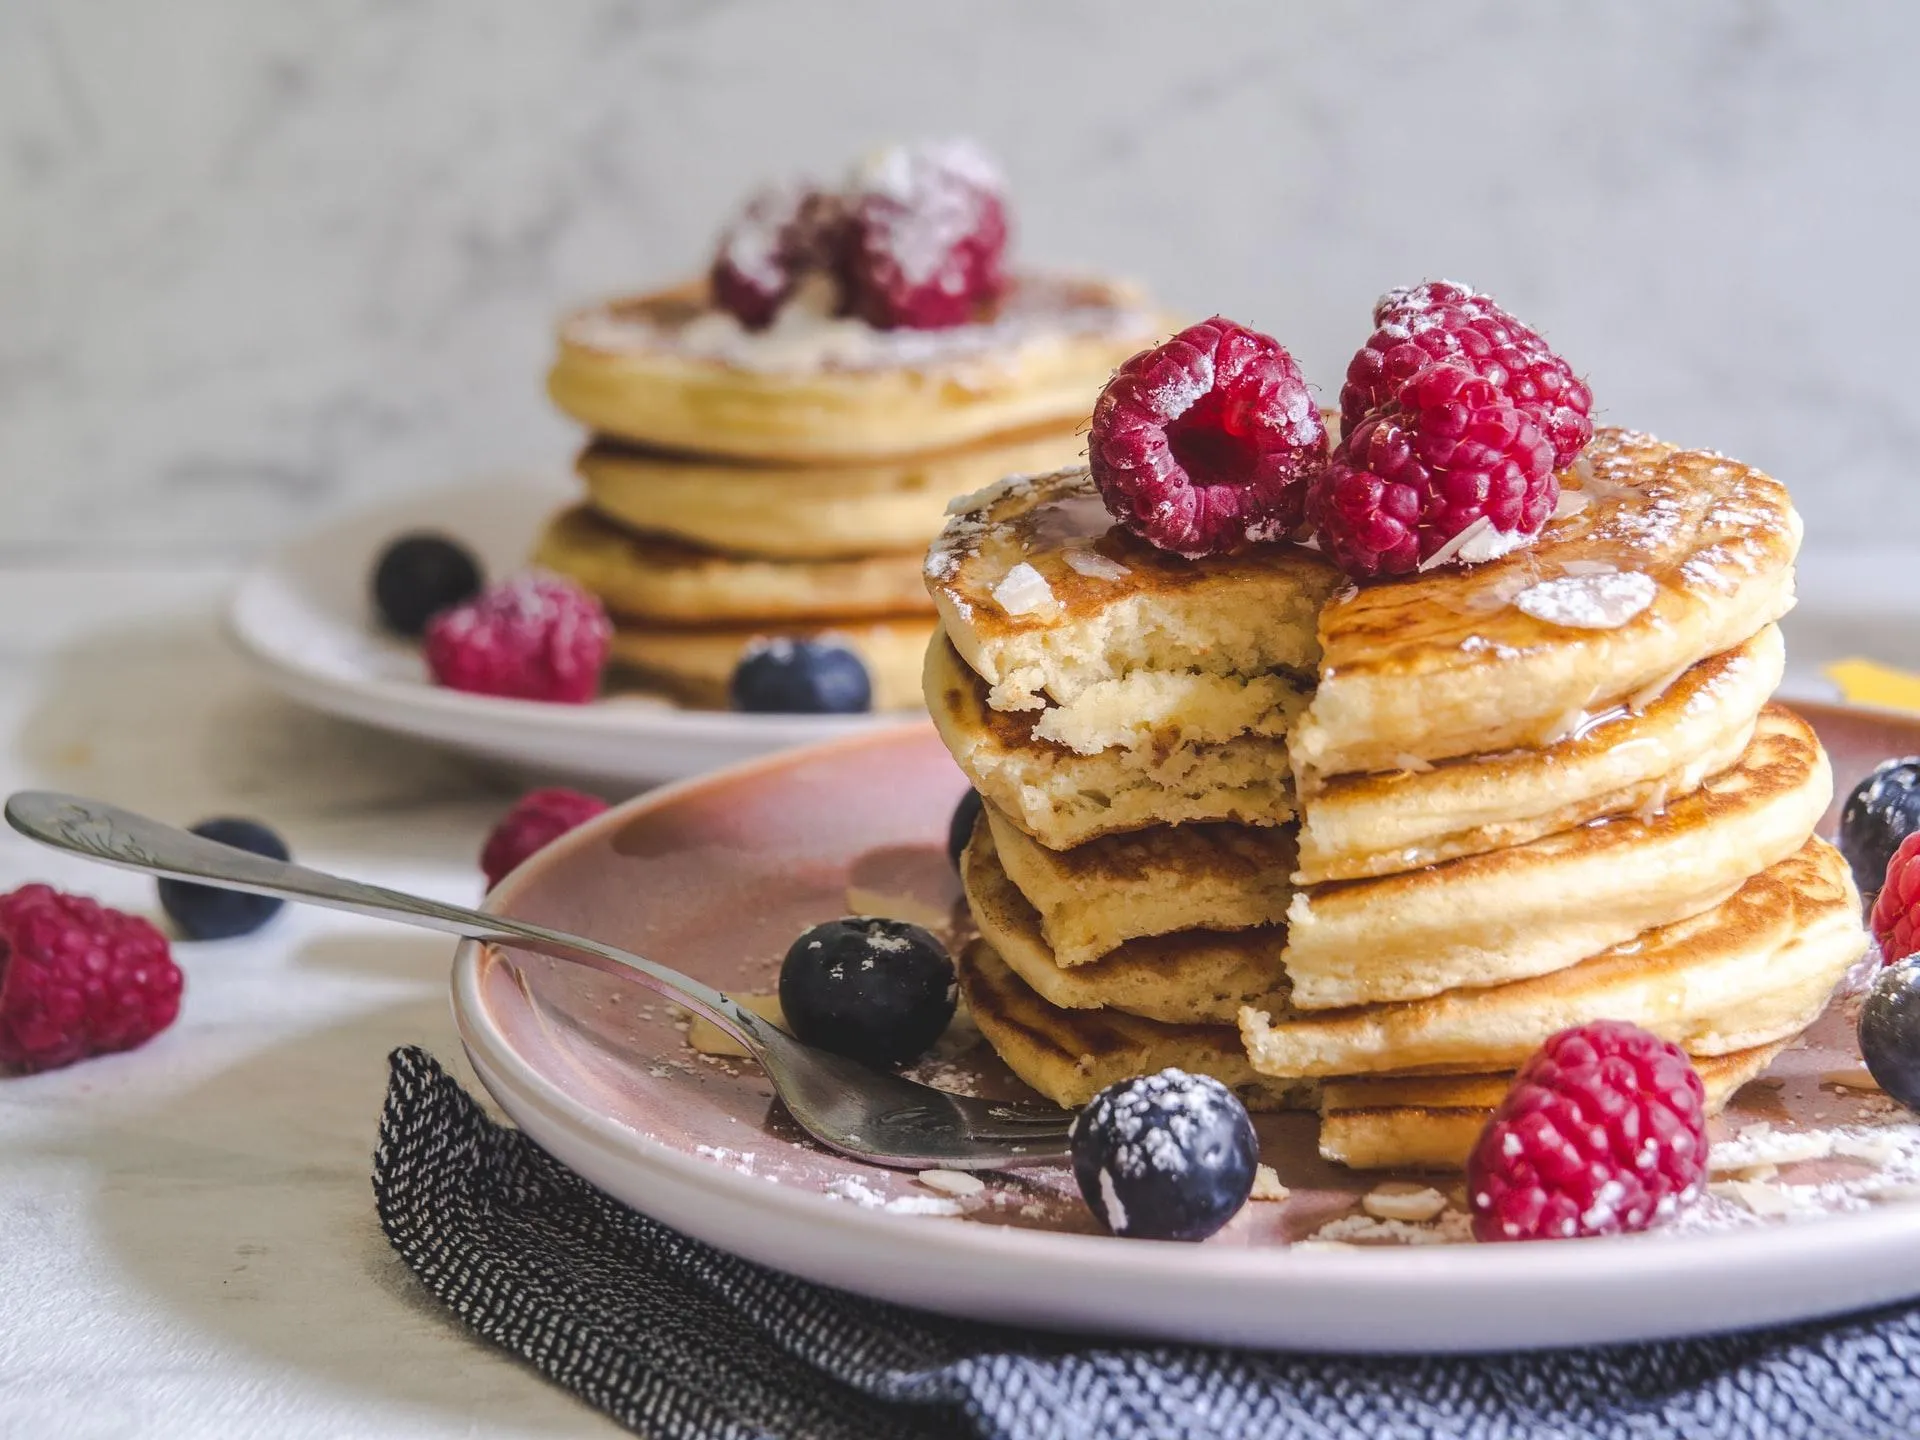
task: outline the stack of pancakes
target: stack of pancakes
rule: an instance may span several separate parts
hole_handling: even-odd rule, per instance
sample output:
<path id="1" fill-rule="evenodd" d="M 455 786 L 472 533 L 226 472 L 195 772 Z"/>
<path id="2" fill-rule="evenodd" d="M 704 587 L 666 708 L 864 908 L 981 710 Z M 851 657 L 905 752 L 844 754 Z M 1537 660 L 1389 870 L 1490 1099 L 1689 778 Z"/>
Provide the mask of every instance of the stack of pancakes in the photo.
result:
<path id="1" fill-rule="evenodd" d="M 1188 562 L 1112 526 L 1084 468 L 1006 481 L 964 502 L 928 555 L 927 577 L 944 629 L 928 653 L 925 694 L 943 738 L 986 802 L 962 865 L 979 939 L 962 956 L 962 980 L 979 1027 L 1016 1074 L 1059 1103 L 1078 1106 L 1111 1081 L 1169 1064 L 1217 1075 L 1255 1108 L 1318 1107 L 1323 1153 L 1355 1167 L 1457 1167 L 1519 1064 L 1553 1031 L 1592 1019 L 1632 1020 L 1686 1048 L 1717 1106 L 1815 1018 L 1866 941 L 1846 863 L 1813 833 L 1832 792 L 1826 756 L 1806 723 L 1774 704 L 1800 524 L 1781 485 L 1726 458 L 1604 429 L 1562 481 L 1562 504 L 1536 545 L 1494 561 L 1355 588 L 1315 551 L 1283 544 Z"/>
<path id="2" fill-rule="evenodd" d="M 557 405 L 594 432 L 576 465 L 587 495 L 550 522 L 532 558 L 599 595 L 617 624 L 612 658 L 638 681 L 693 706 L 724 707 L 733 668 L 752 645 L 771 638 L 831 635 L 860 653 L 872 679 L 875 709 L 918 706 L 920 662 L 933 627 L 932 607 L 920 578 L 920 556 L 940 528 L 947 499 L 1011 472 L 1052 468 L 1077 456 L 1090 404 L 1113 367 L 1152 333 L 1157 323 L 1122 286 L 1029 277 L 1016 282 L 992 320 L 941 331 L 882 331 L 796 303 L 768 331 L 750 332 L 712 305 L 704 284 L 616 301 L 567 317 L 548 387 Z"/>

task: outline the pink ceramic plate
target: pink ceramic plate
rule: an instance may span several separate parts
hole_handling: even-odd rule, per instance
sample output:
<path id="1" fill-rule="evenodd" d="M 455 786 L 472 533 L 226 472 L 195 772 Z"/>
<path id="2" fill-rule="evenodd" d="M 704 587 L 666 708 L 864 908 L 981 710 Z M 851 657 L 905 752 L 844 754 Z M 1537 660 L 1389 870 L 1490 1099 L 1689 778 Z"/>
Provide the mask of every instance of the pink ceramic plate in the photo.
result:
<path id="1" fill-rule="evenodd" d="M 1920 1127 L 1884 1097 L 1835 1084 L 1835 1073 L 1857 1069 L 1847 1003 L 1739 1098 L 1720 1129 L 1760 1168 L 1727 1176 L 1687 1222 L 1664 1233 L 1627 1239 L 1511 1246 L 1457 1245 L 1459 1214 L 1419 1227 L 1369 1222 L 1359 1200 L 1384 1177 L 1348 1174 L 1317 1159 L 1311 1116 L 1262 1118 L 1263 1154 L 1293 1191 L 1285 1202 L 1254 1202 L 1216 1239 L 1197 1246 L 1119 1240 L 1098 1234 L 1063 1167 L 993 1175 L 968 1196 L 821 1151 L 786 1121 L 754 1067 L 693 1051 L 676 1012 L 640 988 L 569 966 L 466 945 L 455 962 L 455 1016 L 478 1074 L 508 1112 L 542 1146 L 618 1198 L 720 1247 L 825 1284 L 950 1313 L 1034 1325 L 1277 1347 L 1363 1351 L 1443 1351 L 1609 1342 L 1787 1321 L 1920 1294 L 1920 1269 L 1903 1262 L 1920 1237 Z M 929 727 L 913 724 L 753 763 L 639 798 L 564 839 L 509 878 L 492 900 L 504 912 L 611 940 L 738 993 L 772 991 L 780 955 L 800 928 L 855 909 L 955 918 L 958 890 L 942 848 L 948 817 L 965 784 Z M 1832 751 L 1843 792 L 1876 758 L 1920 751 L 1920 723 L 1859 712 L 1806 706 Z M 919 1072 L 936 1084 L 1015 1093 L 1019 1086 L 963 1026 Z M 1766 1174 L 1785 1131 L 1808 1157 Z"/>

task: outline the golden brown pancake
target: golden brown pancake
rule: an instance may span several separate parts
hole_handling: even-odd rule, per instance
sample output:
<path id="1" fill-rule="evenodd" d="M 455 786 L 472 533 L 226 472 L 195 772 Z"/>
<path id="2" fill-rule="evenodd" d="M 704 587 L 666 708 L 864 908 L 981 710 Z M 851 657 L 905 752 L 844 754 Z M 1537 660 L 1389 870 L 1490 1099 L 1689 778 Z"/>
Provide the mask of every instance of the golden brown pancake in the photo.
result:
<path id="1" fill-rule="evenodd" d="M 1129 939 L 1195 929 L 1230 931 L 1283 925 L 1294 888 L 1289 876 L 1296 852 L 1293 826 L 1263 827 L 1201 822 L 1177 826 L 1156 826 L 1093 840 L 1060 852 L 1037 843 L 990 803 L 984 812 L 1000 867 L 1039 916 L 1041 931 L 1059 966 L 1072 967 L 1096 961 Z"/>
<path id="2" fill-rule="evenodd" d="M 704 281 L 596 305 L 564 318 L 548 387 L 553 403 L 594 432 L 661 449 L 791 463 L 879 458 L 955 448 L 985 437 L 1044 424 L 1081 424 L 1115 366 L 1170 327 L 1135 292 L 1110 281 L 1030 274 L 1019 277 L 985 323 L 934 331 L 879 331 L 856 321 L 775 327 L 777 332 L 752 337 L 712 305 Z"/>
<path id="3" fill-rule="evenodd" d="M 1318 1093 L 1315 1083 L 1263 1077 L 1252 1071 L 1233 1025 L 1170 1025 L 1110 1010 L 1065 1010 L 1045 1003 L 1007 967 L 990 945 L 977 940 L 965 948 L 957 963 L 961 987 L 974 1021 L 997 1054 L 1022 1081 L 1057 1104 L 1076 1109 L 1109 1084 L 1171 1066 L 1221 1079 L 1254 1111 L 1311 1107 Z"/>
<path id="4" fill-rule="evenodd" d="M 1831 771 L 1812 728 L 1791 712 L 1772 705 L 1763 711 L 1740 761 L 1652 815 L 1613 817 L 1528 843 L 1377 879 L 1336 883 L 1300 891 L 1289 906 L 1287 963 L 1296 1007 L 1314 1009 L 1435 995 L 1461 987 L 1497 985 L 1561 969 L 1651 929 L 1709 909 L 1729 896 L 1751 875 L 1798 852 L 1832 799 Z"/>
<path id="5" fill-rule="evenodd" d="M 1658 809 L 1738 760 L 1752 736 L 1755 719 L 1781 679 L 1785 652 L 1778 628 L 1770 625 L 1735 650 L 1698 662 L 1662 690 L 1583 721 L 1571 735 L 1550 745 L 1459 758 L 1405 770 L 1331 777 L 1301 794 L 1300 860 L 1295 880 L 1312 884 L 1385 875 L 1528 842 L 1609 816 Z"/>
<path id="6" fill-rule="evenodd" d="M 1784 486 L 1758 471 L 1711 452 L 1683 450 L 1635 432 L 1602 428 L 1561 484 L 1581 507 L 1552 520 L 1534 545 L 1472 569 L 1449 568 L 1353 588 L 1321 612 L 1318 631 L 1323 655 L 1318 693 L 1290 739 L 1296 770 L 1324 774 L 1399 769 L 1406 754 L 1429 760 L 1544 743 L 1567 730 L 1574 716 L 1605 710 L 1703 658 L 1739 644 L 1790 609 L 1801 526 Z"/>
<path id="7" fill-rule="evenodd" d="M 891 460 L 798 466 L 771 465 L 645 449 L 599 439 L 581 452 L 576 465 L 594 509 L 627 529 L 666 536 L 709 550 L 787 560 L 817 560 L 922 551 L 943 526 L 948 499 L 977 489 L 1008 474 L 1051 470 L 1084 452 L 1084 437 L 1076 424 L 1059 424 L 1006 436 L 993 436 L 957 450 Z"/>
<path id="8" fill-rule="evenodd" d="M 1720 906 L 1609 949 L 1577 965 L 1529 980 L 1402 1003 L 1276 1016 L 1250 1008 L 1241 1013 L 1241 1033 L 1255 1069 L 1279 1079 L 1382 1071 L 1497 1070 L 1514 1067 L 1557 1030 L 1601 1018 L 1633 1022 L 1697 1055 L 1728 1054 L 1794 1036 L 1819 1014 L 1839 978 L 1866 949 L 1857 895 L 1846 862 L 1832 846 L 1814 838 L 1788 859 L 1755 876 Z"/>
<path id="9" fill-rule="evenodd" d="M 936 635 L 925 656 L 924 696 L 944 744 L 980 793 L 1029 834 L 1052 848 L 1065 849 L 1098 837 L 1157 824 L 1229 820 L 1252 825 L 1279 825 L 1293 818 L 1293 797 L 1283 739 L 1250 733 L 1218 744 L 1193 744 L 1173 740 L 1131 749 L 1112 749 L 1085 756 L 1031 736 L 1032 718 L 990 709 L 986 702 L 985 683 L 962 663 L 946 639 Z"/>
<path id="10" fill-rule="evenodd" d="M 1128 940 L 1090 963 L 1062 966 L 1042 933 L 1040 916 L 1007 876 L 991 830 L 983 817 L 961 859 L 964 888 L 975 925 L 1002 960 L 1046 1002 L 1067 1009 L 1107 1008 L 1169 1023 L 1232 1025 L 1244 1005 L 1274 1010 L 1286 1005 L 1286 985 L 1281 963 L 1286 931 L 1274 926 L 1230 934 L 1192 930 Z"/>
<path id="11" fill-rule="evenodd" d="M 536 545 L 532 563 L 569 577 L 600 598 L 613 616 L 667 624 L 777 623 L 921 614 L 928 610 L 911 555 L 884 555 L 817 561 L 759 559 L 724 555 L 670 539 L 627 532 L 583 505 L 555 515 Z"/>

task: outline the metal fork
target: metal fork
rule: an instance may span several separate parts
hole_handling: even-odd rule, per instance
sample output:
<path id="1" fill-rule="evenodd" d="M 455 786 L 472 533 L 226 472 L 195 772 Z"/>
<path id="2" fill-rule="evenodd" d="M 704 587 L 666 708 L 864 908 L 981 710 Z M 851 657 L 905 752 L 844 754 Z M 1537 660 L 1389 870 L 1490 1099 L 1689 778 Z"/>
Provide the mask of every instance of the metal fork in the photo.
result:
<path id="1" fill-rule="evenodd" d="M 363 883 L 246 852 L 104 803 L 55 792 L 14 793 L 5 804 L 6 819 L 17 831 L 42 843 L 120 867 L 333 908 L 528 951 L 630 977 L 713 1023 L 737 1040 L 762 1067 L 792 1118 L 820 1143 L 864 1161 L 889 1167 L 973 1169 L 1003 1168 L 1058 1159 L 1068 1153 L 1070 1113 L 1044 1104 L 956 1096 L 806 1045 L 717 990 L 652 960 L 585 937 Z"/>

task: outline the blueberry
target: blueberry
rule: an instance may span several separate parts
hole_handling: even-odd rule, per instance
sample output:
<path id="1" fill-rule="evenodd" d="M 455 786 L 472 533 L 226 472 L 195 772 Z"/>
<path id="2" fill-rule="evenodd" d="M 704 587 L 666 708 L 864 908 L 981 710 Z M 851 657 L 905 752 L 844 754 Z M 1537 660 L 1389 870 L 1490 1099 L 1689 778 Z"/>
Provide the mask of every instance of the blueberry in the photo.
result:
<path id="1" fill-rule="evenodd" d="M 1853 790 L 1843 806 L 1837 843 L 1851 866 L 1858 888 L 1868 900 L 1881 889 L 1891 856 L 1908 835 L 1920 829 L 1920 756 L 1885 760 Z"/>
<path id="2" fill-rule="evenodd" d="M 871 678 L 859 657 L 844 645 L 830 641 L 779 639 L 759 642 L 743 656 L 731 676 L 730 697 L 734 709 L 752 713 L 806 713 L 845 714 L 866 712 L 872 708 Z"/>
<path id="3" fill-rule="evenodd" d="M 422 532 L 399 536 L 383 550 L 373 572 L 371 587 L 374 604 L 382 622 L 400 635 L 421 636 L 429 620 L 438 612 L 473 598 L 482 588 L 482 569 L 472 553 L 457 542 L 442 535 Z"/>
<path id="4" fill-rule="evenodd" d="M 957 805 L 950 820 L 947 839 L 947 849 L 950 860 L 955 868 L 959 868 L 961 855 L 968 843 L 983 809 L 983 799 L 977 790 L 969 789 Z"/>
<path id="5" fill-rule="evenodd" d="M 1862 1007 L 1858 1031 L 1859 1049 L 1870 1073 L 1884 1091 L 1909 1108 L 1920 1109 L 1920 954 L 1887 966 L 1877 974 Z"/>
<path id="6" fill-rule="evenodd" d="M 164 878 L 157 883 L 161 906 L 187 938 L 194 940 L 218 940 L 249 934 L 259 929 L 283 907 L 282 899 Z M 195 835 L 256 854 L 284 861 L 292 858 L 284 841 L 265 825 L 244 818 L 220 817 L 203 821 L 190 827 Z"/>
<path id="7" fill-rule="evenodd" d="M 806 1043 L 874 1065 L 900 1064 L 919 1056 L 943 1033 L 955 1012 L 956 981 L 953 963 L 943 944 L 921 927 L 889 918 L 853 916 L 812 927 L 795 940 L 783 960 L 778 989 L 782 1010 L 793 1033 Z"/>
<path id="8" fill-rule="evenodd" d="M 1241 1209 L 1251 1190 L 1258 1161 L 1258 1142 L 1244 1104 L 1223 1084 L 1212 1077 L 1170 1069 L 1120 1082 L 1099 1092 L 1074 1121 L 1070 1135 L 1075 1175 L 1084 1198 L 1096 1216 L 1117 1236 L 1198 1242 L 1215 1233 Z"/>

